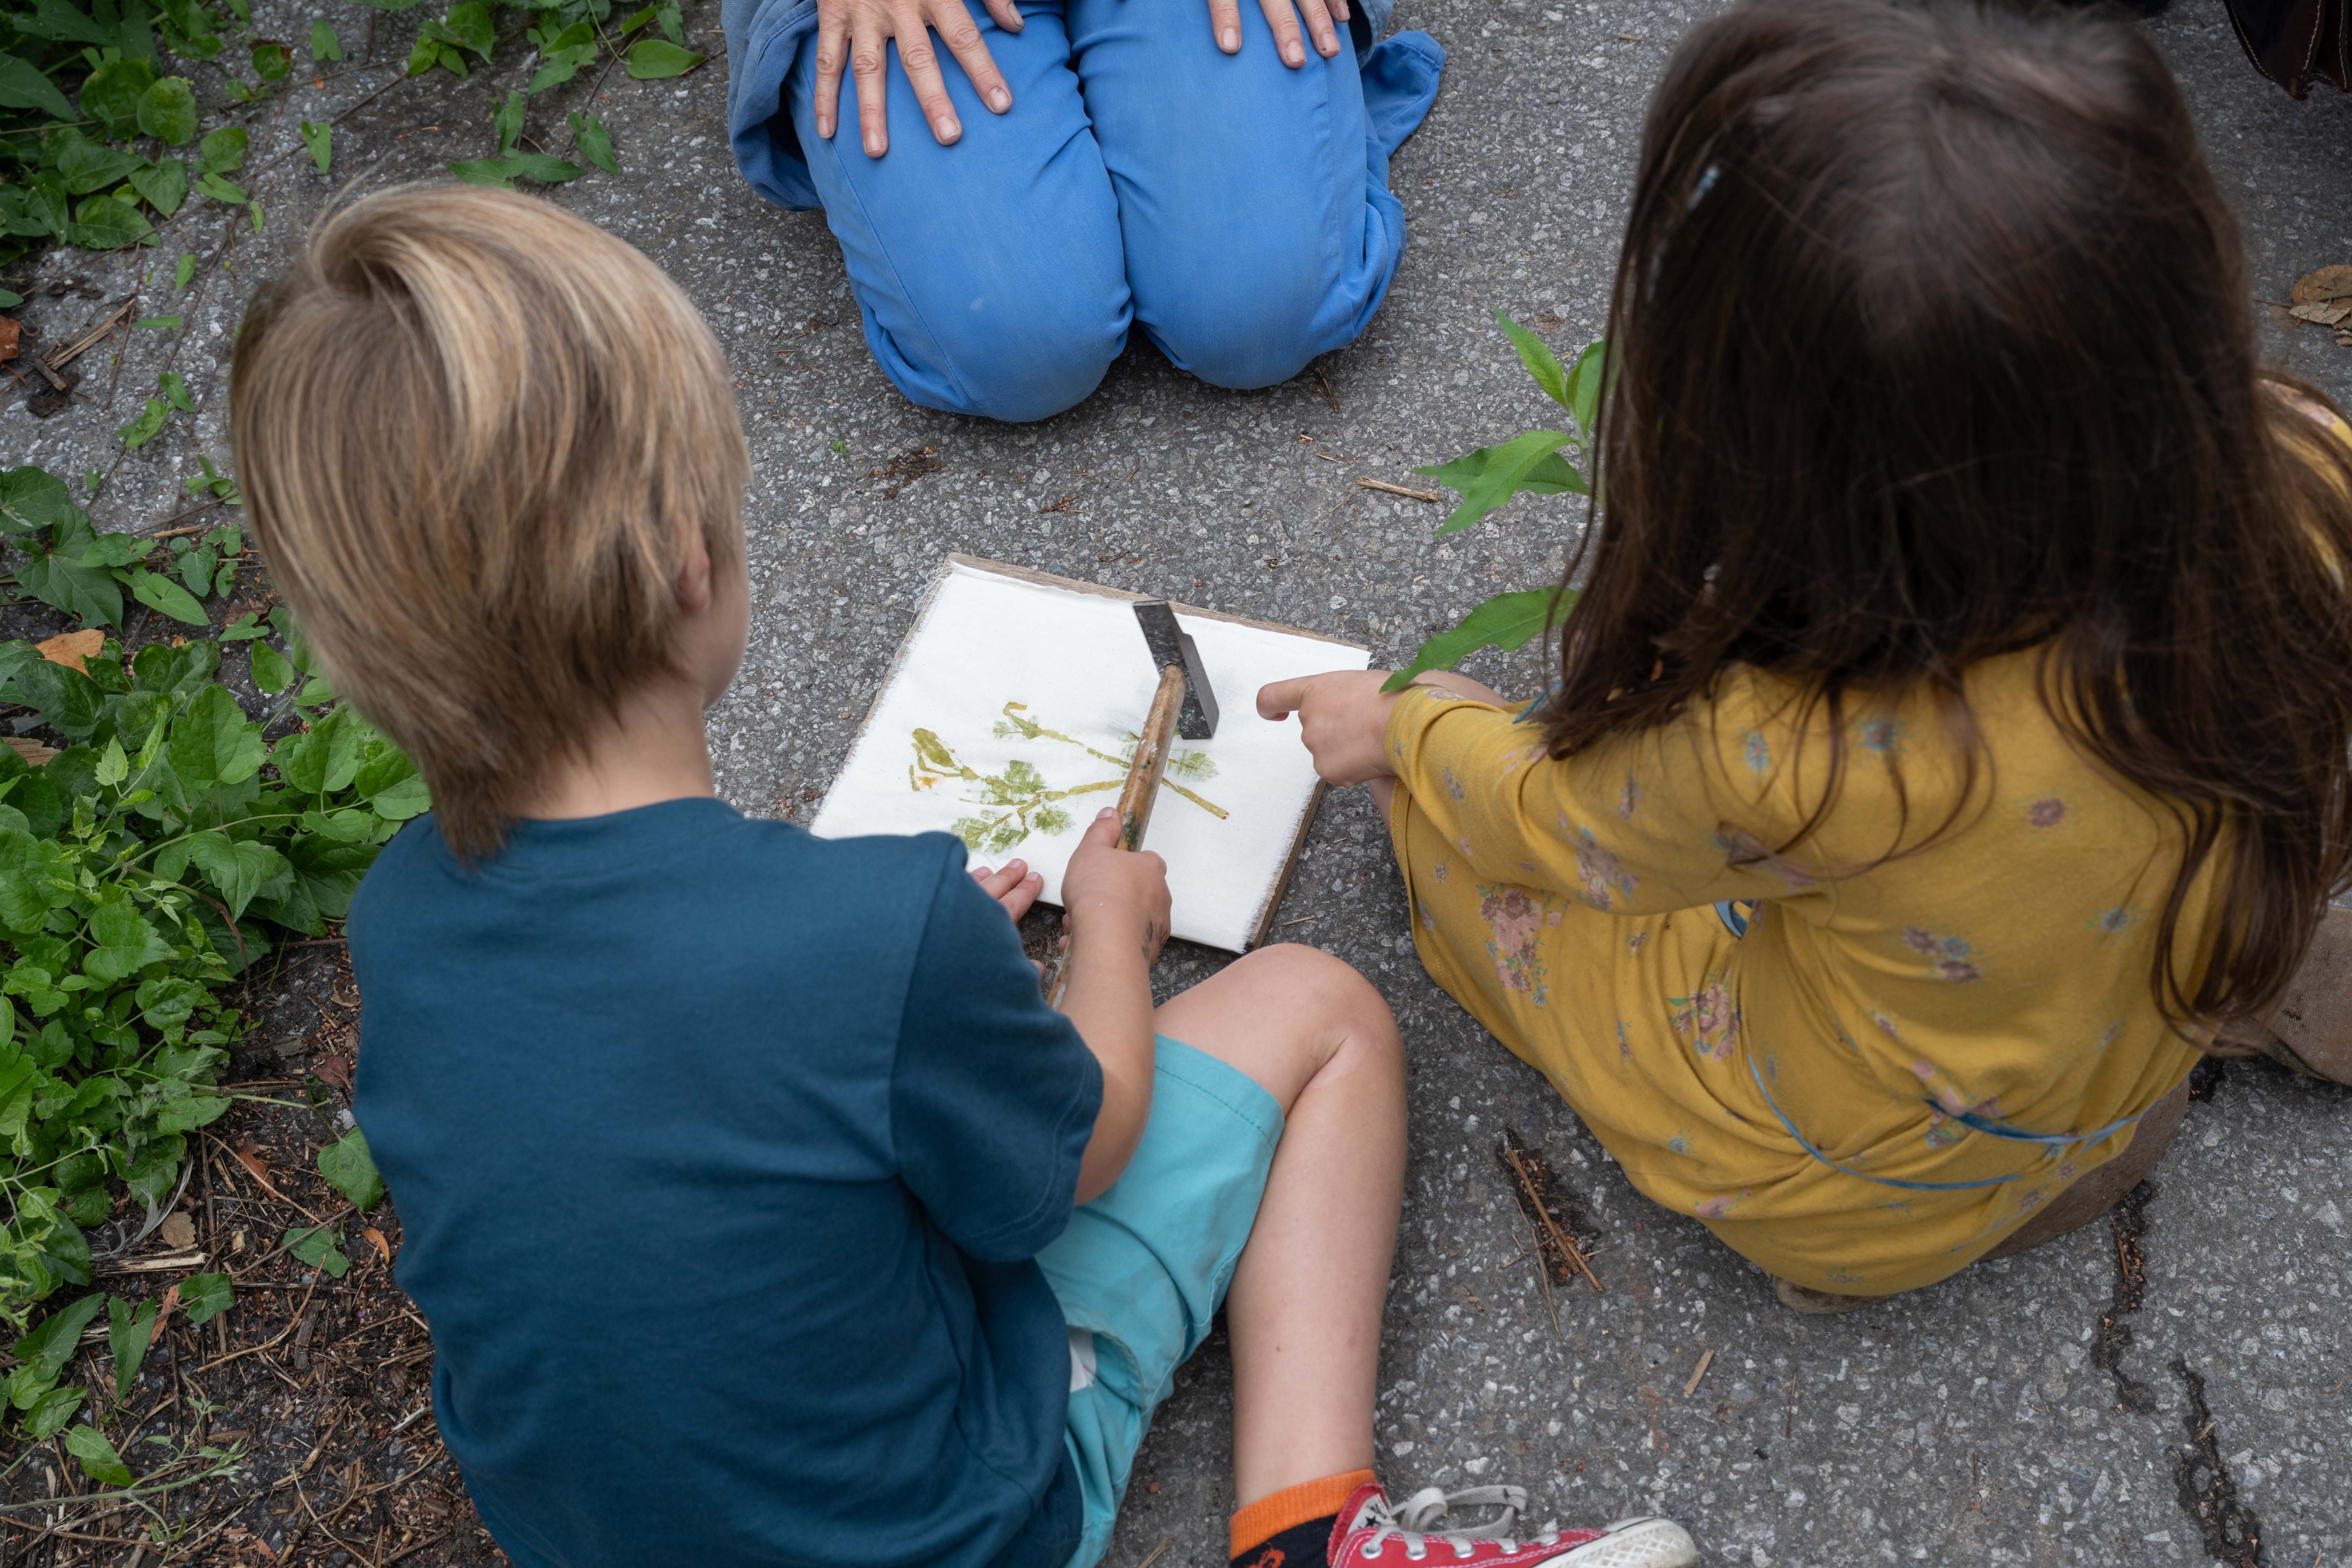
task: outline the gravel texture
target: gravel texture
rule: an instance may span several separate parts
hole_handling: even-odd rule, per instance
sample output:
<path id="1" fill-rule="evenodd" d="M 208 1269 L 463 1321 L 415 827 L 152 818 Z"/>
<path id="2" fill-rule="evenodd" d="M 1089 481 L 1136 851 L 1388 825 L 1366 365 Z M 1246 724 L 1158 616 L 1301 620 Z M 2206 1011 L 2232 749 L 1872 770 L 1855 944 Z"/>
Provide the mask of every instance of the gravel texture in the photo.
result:
<path id="1" fill-rule="evenodd" d="M 1281 935 L 1330 948 L 1371 975 L 1395 1007 L 1411 1053 L 1413 1153 L 1381 1375 L 1381 1466 L 1392 1487 L 1524 1484 L 1539 1522 L 1661 1510 L 1688 1523 L 1715 1563 L 2252 1562 L 2205 1521 L 2254 1519 L 2263 1562 L 2289 1568 L 2352 1560 L 2351 1094 L 2235 1066 L 2194 1106 L 2143 1207 L 2141 1304 L 2116 1313 L 2123 1248 L 2105 1224 L 1884 1307 L 1824 1321 L 1780 1309 L 1759 1272 L 1637 1194 L 1554 1095 L 1436 990 L 1411 954 L 1399 882 L 1370 803 L 1354 790 L 1329 798 L 1281 913 Z M 1598 330 L 1646 94 L 1692 6 L 1407 0 L 1401 23 L 1432 30 L 1452 51 L 1444 96 L 1393 166 L 1412 244 L 1389 302 L 1363 341 L 1283 387 L 1241 395 L 1201 386 L 1137 345 L 1080 409 L 1034 427 L 1003 427 L 916 409 L 872 365 L 823 217 L 769 209 L 738 181 L 723 143 L 723 58 L 677 82 L 581 81 L 535 103 L 531 134 L 562 149 L 562 112 L 595 95 L 626 170 L 566 186 L 556 198 L 645 247 L 704 309 L 734 362 L 758 473 L 748 510 L 756 613 L 745 675 L 713 717 L 722 790 L 750 813 L 809 816 L 941 554 L 953 549 L 1351 637 L 1391 662 L 1484 596 L 1556 574 L 1577 522 L 1560 503 L 1523 500 L 1451 544 L 1431 539 L 1440 509 L 1362 489 L 1545 419 L 1488 308 L 1538 324 L 1565 357 Z M 280 247 L 347 180 L 367 190 L 490 151 L 489 96 L 525 79 L 520 45 L 492 71 L 400 82 L 383 66 L 296 88 L 256 127 L 253 189 L 270 213 L 266 234 L 201 199 L 168 228 L 136 314 L 183 313 L 180 331 L 133 331 L 84 358 L 82 395 L 49 421 L 0 411 L 0 448 L 63 475 L 110 474 L 90 508 L 102 527 L 156 526 L 177 511 L 199 453 L 225 457 L 226 357 L 237 310 Z M 2258 292 L 2280 300 L 2299 274 L 2352 256 L 2352 100 L 2326 91 L 2297 104 L 2252 74 L 2213 0 L 2184 0 L 2151 26 L 2182 76 L 2249 237 Z M 1226 1360 L 1220 1339 L 1196 1360 L 1147 1445 L 1109 1563 L 1130 1568 L 1165 1541 L 1168 1564 L 1219 1562 L 1229 1505 Z M 1527 1233 L 1493 1157 L 1506 1126 L 1542 1151 L 1596 1216 L 1605 1293 L 1561 1289 L 1557 1331 L 1520 1252 Z M 133 288 L 135 259 L 57 256 L 26 286 L 37 346 L 59 342 Z M 167 365 L 185 375 L 200 412 L 128 457 L 112 436 Z M 2273 354 L 2352 402 L 2352 355 L 2317 331 L 2267 328 Z M 331 180 L 300 155 L 295 122 L 344 111 Z M 1175 952 L 1160 970 L 1171 988 L 1211 972 L 1213 954 Z M 413 19 L 383 15 L 374 58 L 400 58 Z M 190 296 L 171 296 L 171 261 L 183 249 L 205 259 Z M 1471 672 L 1525 688 L 1533 662 L 1486 659 Z M 696 46 L 721 52 L 715 5 L 688 10 Z M 309 11 L 285 9 L 280 37 L 303 37 Z"/>

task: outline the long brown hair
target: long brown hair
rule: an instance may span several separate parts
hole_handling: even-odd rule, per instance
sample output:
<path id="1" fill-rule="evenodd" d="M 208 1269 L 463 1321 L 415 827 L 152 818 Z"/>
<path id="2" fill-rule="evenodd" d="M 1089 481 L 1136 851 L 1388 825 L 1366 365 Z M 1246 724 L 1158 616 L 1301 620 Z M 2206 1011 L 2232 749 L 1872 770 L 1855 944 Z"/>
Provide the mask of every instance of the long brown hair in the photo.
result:
<path id="1" fill-rule="evenodd" d="M 1756 0 L 1692 30 L 1650 105 L 1629 231 L 1615 279 L 1588 583 L 1564 640 L 1548 738 L 1555 756 L 1667 721 L 1738 664 L 1787 676 L 1831 717 L 1829 780 L 1803 838 L 1834 798 L 1844 762 L 1842 705 L 1928 693 L 1974 764 L 1979 750 L 1961 674 L 1986 657 L 2040 647 L 2042 703 L 2074 744 L 2177 816 L 2186 842 L 2165 906 L 2151 986 L 2179 1024 L 2256 1016 L 2281 995 L 2332 892 L 2352 873 L 2352 613 L 2336 564 L 2352 562 L 2352 460 L 2312 422 L 2325 397 L 2259 368 L 2237 226 L 2204 164 L 2182 97 L 2152 45 L 2119 14 L 2009 8 L 1965 0 Z M 2177 955 L 2188 889 L 2210 865 L 2221 928 Z"/>

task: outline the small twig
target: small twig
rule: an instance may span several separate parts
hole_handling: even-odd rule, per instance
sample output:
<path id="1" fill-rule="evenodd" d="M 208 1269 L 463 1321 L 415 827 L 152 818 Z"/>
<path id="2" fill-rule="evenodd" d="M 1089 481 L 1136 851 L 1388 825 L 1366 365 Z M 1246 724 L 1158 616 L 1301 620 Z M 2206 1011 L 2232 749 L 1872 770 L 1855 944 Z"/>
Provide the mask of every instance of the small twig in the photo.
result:
<path id="1" fill-rule="evenodd" d="M 1314 374 L 1329 405 L 1335 415 L 1340 413 L 1340 404 L 1322 369 L 1318 366 L 1315 370 Z"/>
<path id="2" fill-rule="evenodd" d="M 1693 1372 L 1685 1385 L 1685 1396 L 1692 1395 L 1709 1367 L 1716 1352 L 1711 1349 L 1706 1349 L 1703 1352 Z"/>
<path id="3" fill-rule="evenodd" d="M 1172 1539 L 1164 1540 L 1137 1564 L 1137 1568 L 1151 1568 L 1171 1549 Z"/>
<path id="4" fill-rule="evenodd" d="M 1357 481 L 1359 487 L 1392 494 L 1416 500 L 1433 504 L 1442 503 L 1444 498 L 1441 493 L 1417 490 L 1365 477 L 1360 477 Z"/>
<path id="5" fill-rule="evenodd" d="M 438 1543 L 454 1532 L 456 1527 L 452 1526 L 440 1534 L 415 1543 L 382 1560 L 379 1568 L 387 1568 L 428 1547 Z"/>

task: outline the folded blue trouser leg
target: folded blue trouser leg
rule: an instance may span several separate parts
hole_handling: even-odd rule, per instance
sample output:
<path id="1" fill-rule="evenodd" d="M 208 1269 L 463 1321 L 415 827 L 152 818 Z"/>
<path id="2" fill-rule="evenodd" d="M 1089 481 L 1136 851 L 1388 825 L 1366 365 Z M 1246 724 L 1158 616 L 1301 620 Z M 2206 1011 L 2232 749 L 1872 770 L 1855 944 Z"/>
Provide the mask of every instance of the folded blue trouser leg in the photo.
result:
<path id="1" fill-rule="evenodd" d="M 1015 99 L 1009 115 L 992 115 L 951 59 L 941 69 L 965 133 L 952 148 L 936 143 L 893 49 L 887 65 L 888 153 L 869 160 L 858 142 L 856 83 L 844 79 L 836 140 L 817 138 L 813 121 L 814 5 L 808 0 L 729 0 L 731 137 L 740 165 L 756 188 L 785 206 L 823 205 L 842 248 L 870 347 L 893 384 L 922 405 L 1008 420 L 1040 419 L 1071 406 L 1094 389 L 1136 320 L 1175 363 L 1222 386 L 1272 385 L 1358 335 L 1379 305 L 1403 250 L 1402 212 L 1387 189 L 1386 159 L 1433 100 L 1444 52 L 1423 33 L 1371 43 L 1372 16 L 1356 18 L 1353 50 L 1291 70 L 1281 64 L 1259 8 L 1242 6 L 1245 45 L 1237 58 L 1214 49 L 1203 0 L 1051 0 L 1022 5 L 1024 31 L 1006 34 L 974 0 L 966 2 Z"/>

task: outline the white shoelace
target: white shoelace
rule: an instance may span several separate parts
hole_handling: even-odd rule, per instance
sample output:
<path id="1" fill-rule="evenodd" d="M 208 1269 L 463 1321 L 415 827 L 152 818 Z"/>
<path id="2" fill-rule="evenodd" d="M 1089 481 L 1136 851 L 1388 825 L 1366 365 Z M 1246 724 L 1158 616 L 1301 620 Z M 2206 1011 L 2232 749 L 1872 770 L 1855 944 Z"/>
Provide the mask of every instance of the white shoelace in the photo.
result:
<path id="1" fill-rule="evenodd" d="M 1451 1546 L 1456 1557 L 1470 1557 L 1477 1542 L 1495 1542 L 1507 1552 L 1517 1551 L 1518 1541 L 1509 1533 L 1528 1501 L 1525 1489 L 1513 1486 L 1483 1486 L 1449 1493 L 1432 1486 L 1413 1494 L 1397 1505 L 1376 1499 L 1369 1521 L 1375 1531 L 1360 1551 L 1367 1559 L 1377 1556 L 1381 1542 L 1392 1536 L 1402 1539 L 1409 1559 L 1423 1558 L 1431 1542 Z M 1489 1525 L 1439 1531 L 1433 1528 L 1456 1506 L 1466 1508 L 1488 1507 L 1501 1510 L 1501 1518 Z M 1549 1544 L 1556 1531 L 1537 1538 L 1540 1544 Z"/>

